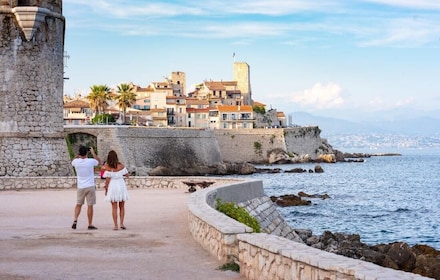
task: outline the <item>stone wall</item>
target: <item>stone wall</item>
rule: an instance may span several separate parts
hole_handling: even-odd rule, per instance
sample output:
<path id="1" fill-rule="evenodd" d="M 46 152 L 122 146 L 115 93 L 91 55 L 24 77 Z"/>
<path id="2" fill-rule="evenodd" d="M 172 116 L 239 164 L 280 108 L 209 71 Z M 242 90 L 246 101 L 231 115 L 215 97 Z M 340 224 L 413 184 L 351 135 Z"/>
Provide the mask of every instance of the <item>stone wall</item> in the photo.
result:
<path id="1" fill-rule="evenodd" d="M 320 129 L 316 126 L 311 127 L 307 127 L 259 129 L 221 130 L 214 130 L 220 149 L 222 160 L 230 162 L 238 162 L 242 161 L 251 162 L 266 162 L 268 159 L 268 152 L 275 149 L 280 149 L 290 154 L 305 155 L 309 155 L 312 160 L 316 159 L 319 154 L 328 153 L 334 153 L 333 149 L 327 144 L 326 140 L 320 137 Z"/>
<path id="2" fill-rule="evenodd" d="M 77 185 L 77 180 L 75 176 L 71 176 L 67 177 L 0 177 L 0 191 L 5 190 L 20 190 L 24 189 L 29 190 L 54 189 L 68 189 L 70 188 L 75 189 Z M 166 177 L 144 176 L 132 176 L 125 180 L 128 188 L 133 190 L 138 189 L 181 189 L 185 191 L 188 191 L 188 186 L 181 182 L 186 181 L 206 181 L 207 177 Z M 238 179 L 215 177 L 209 177 L 209 181 L 215 182 L 211 186 L 218 186 L 230 184 L 239 181 Z M 100 179 L 100 177 L 95 177 L 96 187 L 98 190 L 103 189 L 105 180 Z"/>
<path id="3" fill-rule="evenodd" d="M 311 159 L 316 159 L 320 153 L 333 153 L 333 151 L 320 136 L 320 131 L 318 127 L 306 127 L 275 129 L 245 129 L 235 130 L 223 129 L 211 130 L 187 128 L 155 128 L 147 127 L 91 125 L 87 126 L 65 126 L 65 135 L 80 133 L 93 135 L 96 139 L 99 157 L 104 160 L 109 150 L 115 150 L 128 169 L 139 175 L 147 175 L 149 170 L 157 166 L 168 166 L 178 168 L 185 166 L 206 166 L 215 165 L 222 162 L 251 162 L 255 163 L 267 161 L 269 152 L 275 149 L 280 149 L 289 153 L 301 155 L 308 154 Z"/>
<path id="4" fill-rule="evenodd" d="M 130 126 L 109 126 L 91 125 L 87 126 L 66 126 L 65 131 L 66 135 L 74 133 L 82 133 L 96 136 L 98 155 L 103 161 L 110 150 L 115 150 L 118 154 L 120 161 L 124 163 L 130 172 L 134 172 L 138 175 L 147 175 L 149 170 L 157 166 L 168 166 L 172 167 L 191 166 L 206 166 L 215 165 L 222 162 L 218 144 L 214 134 L 211 130 L 197 129 L 183 129 L 142 127 Z"/>

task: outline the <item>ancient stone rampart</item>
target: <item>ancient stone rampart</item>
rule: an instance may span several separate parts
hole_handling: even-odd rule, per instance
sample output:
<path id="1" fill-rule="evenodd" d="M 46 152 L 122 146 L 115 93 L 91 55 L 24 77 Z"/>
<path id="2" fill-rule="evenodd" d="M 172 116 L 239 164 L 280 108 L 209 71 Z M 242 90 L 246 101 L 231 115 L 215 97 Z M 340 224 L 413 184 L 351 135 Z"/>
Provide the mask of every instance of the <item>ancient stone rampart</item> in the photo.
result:
<path id="1" fill-rule="evenodd" d="M 269 152 L 275 149 L 280 149 L 290 154 L 303 155 L 309 155 L 311 159 L 316 159 L 319 153 L 332 153 L 333 151 L 320 136 L 320 129 L 316 126 L 313 127 L 297 127 L 293 128 L 261 129 L 219 130 L 214 130 L 220 149 L 223 161 L 236 162 L 244 161 L 247 162 L 267 162 Z"/>
<path id="2" fill-rule="evenodd" d="M 0 8 L 0 157 L 0 176 L 63 176 L 72 175 L 64 136 L 62 115 L 63 77 L 64 36 L 65 20 L 61 13 L 61 0 L 55 1 L 29 1 L 28 5 L 24 5 L 18 1 L 2 1 Z"/>
<path id="3" fill-rule="evenodd" d="M 326 150 L 326 142 L 320 138 L 318 127 L 304 127 L 280 129 L 273 129 L 229 130 L 224 129 L 212 130 L 185 128 L 159 128 L 128 126 L 115 126 L 89 125 L 87 126 L 65 126 L 65 134 L 89 134 L 96 138 L 96 143 L 100 157 L 103 161 L 109 150 L 115 150 L 130 171 L 134 171 L 139 175 L 147 175 L 149 170 L 157 166 L 167 166 L 178 168 L 184 166 L 206 166 L 215 165 L 222 162 L 266 162 L 268 158 L 268 153 L 275 149 L 280 149 L 289 153 L 302 155 L 307 154 L 314 160 L 320 152 L 332 152 L 331 148 Z"/>

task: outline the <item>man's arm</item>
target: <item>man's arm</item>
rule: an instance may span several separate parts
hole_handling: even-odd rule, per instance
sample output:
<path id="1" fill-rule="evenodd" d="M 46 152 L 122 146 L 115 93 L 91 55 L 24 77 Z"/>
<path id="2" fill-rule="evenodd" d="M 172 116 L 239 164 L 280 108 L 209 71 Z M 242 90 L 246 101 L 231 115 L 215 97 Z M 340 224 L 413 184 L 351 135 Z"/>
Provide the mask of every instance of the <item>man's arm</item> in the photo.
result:
<path id="1" fill-rule="evenodd" d="M 90 151 L 94 159 L 96 159 L 98 161 L 98 165 L 101 165 L 101 161 L 100 159 L 96 154 L 93 148 L 94 147 L 90 147 Z"/>

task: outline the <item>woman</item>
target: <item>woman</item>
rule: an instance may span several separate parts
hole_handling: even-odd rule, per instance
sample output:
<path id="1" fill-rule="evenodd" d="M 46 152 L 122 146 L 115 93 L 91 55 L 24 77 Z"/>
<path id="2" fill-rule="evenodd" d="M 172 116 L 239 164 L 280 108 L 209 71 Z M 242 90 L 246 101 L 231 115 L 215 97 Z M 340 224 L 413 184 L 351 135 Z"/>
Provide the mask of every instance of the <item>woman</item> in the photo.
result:
<path id="1" fill-rule="evenodd" d="M 124 180 L 124 177 L 128 178 L 128 172 L 124 165 L 118 161 L 118 157 L 116 152 L 112 150 L 108 154 L 106 162 L 103 168 L 105 169 L 103 177 L 106 178 L 105 185 L 105 193 L 107 202 L 111 202 L 112 206 L 112 214 L 114 225 L 113 230 L 118 230 L 118 217 L 117 213 L 119 207 L 120 228 L 124 230 L 126 229 L 124 224 L 125 210 L 125 203 L 129 198 L 127 187 Z"/>

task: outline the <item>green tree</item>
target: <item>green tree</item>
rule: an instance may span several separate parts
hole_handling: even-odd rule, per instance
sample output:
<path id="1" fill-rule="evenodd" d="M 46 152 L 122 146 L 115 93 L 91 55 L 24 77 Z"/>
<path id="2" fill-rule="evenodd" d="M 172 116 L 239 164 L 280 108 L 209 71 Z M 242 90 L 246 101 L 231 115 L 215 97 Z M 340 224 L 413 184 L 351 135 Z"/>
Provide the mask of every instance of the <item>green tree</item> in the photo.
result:
<path id="1" fill-rule="evenodd" d="M 117 86 L 117 92 L 119 95 L 115 97 L 116 102 L 117 100 L 117 105 L 122 109 L 123 113 L 123 120 L 125 123 L 126 115 L 126 110 L 134 104 L 136 100 L 136 94 L 132 85 L 131 84 L 121 83 L 121 84 Z"/>
<path id="2" fill-rule="evenodd" d="M 262 106 L 255 105 L 253 106 L 252 107 L 253 111 L 256 113 L 258 113 L 264 115 L 266 112 L 264 107 Z"/>
<path id="3" fill-rule="evenodd" d="M 108 105 L 107 101 L 111 99 L 110 94 L 110 88 L 106 85 L 94 85 L 90 87 L 91 91 L 87 97 L 90 103 L 91 107 L 95 112 L 95 115 L 97 115 L 104 112 Z"/>

